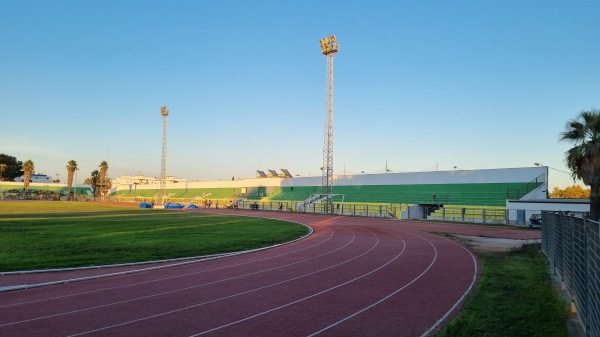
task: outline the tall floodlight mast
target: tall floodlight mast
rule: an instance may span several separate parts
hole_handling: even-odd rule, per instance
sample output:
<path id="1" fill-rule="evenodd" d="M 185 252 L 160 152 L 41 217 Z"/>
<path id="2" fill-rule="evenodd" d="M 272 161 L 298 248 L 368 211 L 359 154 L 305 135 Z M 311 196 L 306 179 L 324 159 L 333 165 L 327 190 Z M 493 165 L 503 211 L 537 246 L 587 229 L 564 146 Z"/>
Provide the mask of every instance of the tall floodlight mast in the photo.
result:
<path id="1" fill-rule="evenodd" d="M 333 190 L 333 124 L 334 108 L 333 104 L 334 98 L 334 55 L 339 49 L 339 44 L 336 40 L 336 36 L 332 35 L 320 40 L 320 44 L 322 52 L 327 58 L 326 94 L 325 115 L 324 141 L 323 152 L 322 183 L 322 193 L 325 197 L 323 210 L 325 214 L 333 212 L 332 198 Z"/>
<path id="2" fill-rule="evenodd" d="M 160 193 L 157 202 L 159 205 L 164 206 L 165 201 L 166 197 L 166 174 L 167 152 L 167 121 L 169 113 L 166 106 L 162 106 L 160 112 L 161 110 L 161 116 L 163 116 L 163 126 L 162 149 L 161 169 L 160 184 Z"/>

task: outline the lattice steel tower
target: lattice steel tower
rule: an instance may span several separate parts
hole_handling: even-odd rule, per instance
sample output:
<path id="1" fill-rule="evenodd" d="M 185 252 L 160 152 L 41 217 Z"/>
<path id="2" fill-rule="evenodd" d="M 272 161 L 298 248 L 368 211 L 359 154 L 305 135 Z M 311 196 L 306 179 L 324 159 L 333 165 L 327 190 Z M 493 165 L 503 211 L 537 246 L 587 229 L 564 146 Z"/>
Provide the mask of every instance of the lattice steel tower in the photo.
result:
<path id="1" fill-rule="evenodd" d="M 322 179 L 322 193 L 325 197 L 323 208 L 324 213 L 333 213 L 333 207 L 332 203 L 333 185 L 333 135 L 334 97 L 334 55 L 339 49 L 339 44 L 336 40 L 336 36 L 332 35 L 320 40 L 320 44 L 322 52 L 327 58 L 326 100 L 325 109 L 325 120 L 324 137 L 323 156 Z"/>
<path id="2" fill-rule="evenodd" d="M 166 174 L 167 152 L 167 123 L 169 112 L 166 106 L 162 106 L 160 110 L 163 117 L 163 126 L 162 149 L 161 169 L 160 184 L 160 193 L 157 199 L 158 205 L 164 206 L 165 201 L 166 197 Z"/>

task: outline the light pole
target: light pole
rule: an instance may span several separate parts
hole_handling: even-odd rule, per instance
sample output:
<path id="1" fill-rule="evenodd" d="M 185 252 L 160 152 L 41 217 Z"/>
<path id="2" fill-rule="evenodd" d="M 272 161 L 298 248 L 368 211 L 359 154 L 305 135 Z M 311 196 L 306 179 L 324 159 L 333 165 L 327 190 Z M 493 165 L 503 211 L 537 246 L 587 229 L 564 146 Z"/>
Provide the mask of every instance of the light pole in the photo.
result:
<path id="1" fill-rule="evenodd" d="M 325 197 L 324 209 L 324 213 L 328 213 L 333 212 L 332 198 L 333 172 L 333 124 L 334 108 L 333 104 L 334 100 L 334 55 L 339 49 L 339 44 L 336 40 L 336 36 L 332 35 L 320 40 L 320 45 L 322 52 L 327 58 L 326 94 L 325 119 L 325 127 L 323 153 L 322 180 L 322 193 Z"/>
<path id="2" fill-rule="evenodd" d="M 567 174 L 573 174 L 570 172 L 566 171 L 557 169 L 543 164 L 538 162 L 535 162 L 534 165 L 540 167 L 546 167 L 547 169 L 551 169 L 555 171 Z"/>
<path id="3" fill-rule="evenodd" d="M 167 120 L 169 113 L 169 111 L 166 106 L 162 106 L 160 110 L 163 118 L 163 127 L 162 150 L 161 168 L 160 187 L 160 192 L 159 197 L 157 201 L 158 205 L 164 206 L 166 195 L 166 173 L 167 151 Z"/>

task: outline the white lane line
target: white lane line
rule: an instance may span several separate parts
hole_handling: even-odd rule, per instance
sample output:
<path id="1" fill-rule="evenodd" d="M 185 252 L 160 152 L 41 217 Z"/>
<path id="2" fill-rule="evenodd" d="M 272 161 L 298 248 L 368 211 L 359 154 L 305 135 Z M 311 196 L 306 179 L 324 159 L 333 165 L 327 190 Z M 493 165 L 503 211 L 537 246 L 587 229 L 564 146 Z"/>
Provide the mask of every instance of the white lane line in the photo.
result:
<path id="1" fill-rule="evenodd" d="M 67 336 L 71 337 L 83 335 L 96 332 L 114 328 L 138 322 L 171 314 L 214 303 L 260 290 L 266 289 L 272 287 L 307 277 L 327 270 L 335 268 L 359 258 L 371 252 L 379 243 L 378 237 L 376 241 L 370 249 L 354 257 L 331 266 L 314 271 L 310 273 L 291 278 L 286 280 L 274 283 L 227 296 L 212 300 L 181 308 L 133 320 L 93 330 L 86 331 Z"/>
<path id="2" fill-rule="evenodd" d="M 473 273 L 472 277 L 471 282 L 469 286 L 457 301 L 453 304 L 451 308 L 446 312 L 430 327 L 420 336 L 425 337 L 430 335 L 442 322 L 446 320 L 451 313 L 460 305 L 472 290 L 475 285 L 476 280 L 478 271 L 477 259 L 475 255 L 468 249 L 464 246 L 448 238 L 441 236 L 436 235 L 437 238 L 441 238 L 457 246 L 466 251 L 471 258 L 473 263 Z M 326 330 L 341 322 L 350 318 L 349 317 L 341 321 L 314 333 L 308 336 L 313 336 Z M 373 305 L 371 307 L 382 302 L 384 301 L 379 301 Z M 366 309 L 359 312 L 351 316 L 355 316 L 357 314 L 366 310 Z M 397 230 L 402 232 L 411 233 L 406 231 L 402 230 Z M 394 293 L 384 299 L 384 300 L 390 297 L 396 293 Z M 412 230 L 423 231 L 416 228 Z M 431 244 L 429 240 L 423 238 L 425 240 Z M 416 235 L 420 237 L 422 236 Z"/>
<path id="3" fill-rule="evenodd" d="M 437 259 L 438 253 L 436 247 L 428 240 L 421 236 L 417 234 L 405 231 L 399 230 L 402 232 L 419 237 L 428 243 L 432 247 L 434 251 L 434 255 L 432 260 L 428 267 L 420 274 L 415 278 L 405 285 L 377 301 L 365 307 L 346 317 L 335 322 L 330 325 L 307 336 L 307 337 L 311 337 L 317 335 L 330 329 L 376 306 L 377 305 L 382 303 L 390 298 L 408 287 L 417 281 L 427 273 L 432 267 L 435 263 Z M 389 233 L 400 238 L 397 234 L 381 229 L 381 230 Z"/>
<path id="4" fill-rule="evenodd" d="M 469 286 L 462 295 L 446 313 L 427 330 L 420 337 L 425 337 L 430 335 L 442 322 L 446 320 L 451 313 L 461 304 L 472 290 L 475 284 L 478 272 L 477 259 L 473 253 L 468 249 L 462 245 L 454 241 L 444 237 L 441 237 L 459 246 L 468 253 L 471 257 L 473 262 L 474 268 L 473 276 L 471 282 Z"/>
<path id="5" fill-rule="evenodd" d="M 36 288 L 62 284 L 92 280 L 109 277 L 119 276 L 174 267 L 192 264 L 220 258 L 239 255 L 266 250 L 296 242 L 308 237 L 314 232 L 313 228 L 305 224 L 289 220 L 281 220 L 299 224 L 309 228 L 309 233 L 301 237 L 284 243 L 243 251 L 233 252 L 203 256 L 189 257 L 182 258 L 132 263 L 82 267 L 55 269 L 27 271 L 21 271 L 0 273 L 0 275 L 23 274 L 29 274 L 49 272 L 70 271 L 111 268 L 125 266 L 132 266 L 180 261 L 184 260 L 184 262 L 179 262 L 157 266 L 137 269 L 132 269 L 123 271 L 104 274 L 100 274 L 83 277 L 32 284 L 23 284 L 0 287 L 0 292 L 19 290 L 24 290 L 32 288 Z"/>
<path id="6" fill-rule="evenodd" d="M 397 259 L 403 254 L 406 248 L 406 243 L 403 239 L 396 235 L 398 237 L 402 240 L 403 244 L 402 250 L 392 259 L 380 266 L 362 275 L 342 283 L 319 292 L 311 295 L 283 305 L 270 309 L 242 319 L 207 330 L 188 336 L 193 337 L 199 336 L 235 325 L 264 315 L 270 313 L 280 310 L 287 307 L 304 301 L 321 295 L 331 291 L 349 284 L 363 278 L 374 273 L 379 270 L 385 267 Z"/>
<path id="7" fill-rule="evenodd" d="M 23 323 L 71 314 L 107 307 L 115 305 L 127 303 L 139 300 L 151 298 L 178 292 L 206 286 L 245 277 L 250 276 L 277 269 L 287 267 L 294 264 L 301 263 L 317 258 L 330 254 L 351 244 L 355 240 L 355 236 L 353 236 L 352 240 L 340 247 L 336 249 L 311 258 L 298 261 L 288 264 L 258 271 L 225 279 L 202 284 L 154 294 L 121 301 L 108 303 L 106 304 L 59 313 L 24 320 L 8 323 L 0 324 L 0 327 Z M 216 270 L 221 268 L 216 268 Z"/>
<path id="8" fill-rule="evenodd" d="M 325 240 L 312 245 L 308 246 L 288 252 L 264 258 L 236 264 L 210 269 L 197 272 L 189 273 L 146 281 L 127 284 L 90 291 L 76 293 L 65 295 L 46 298 L 4 305 L 0 305 L 0 308 L 10 307 L 15 306 L 41 302 L 46 301 L 66 298 L 76 296 L 90 294 L 105 291 L 112 290 L 156 282 L 171 280 L 182 277 L 184 277 L 231 268 L 253 263 L 260 262 L 299 252 L 308 249 L 321 245 L 333 238 L 333 230 L 327 229 L 330 231 L 329 236 Z M 185 264 L 179 264 L 175 266 L 191 264 L 187 263 Z M 196 261 L 200 263 L 204 261 Z M 150 270 L 155 270 L 156 268 Z"/>
<path id="9" fill-rule="evenodd" d="M 242 278 L 291 266 L 297 264 L 306 262 L 315 259 L 320 258 L 326 255 L 331 254 L 348 246 L 353 243 L 356 237 L 354 234 L 352 239 L 344 245 L 328 252 L 291 263 L 276 267 L 261 270 L 246 274 L 197 285 L 164 292 L 135 298 L 91 307 L 85 308 L 49 315 L 32 318 L 24 320 L 1 324 L 0 327 L 25 323 L 45 319 L 71 314 L 83 312 L 107 307 L 115 305 L 127 303 L 174 293 L 206 286 Z"/>

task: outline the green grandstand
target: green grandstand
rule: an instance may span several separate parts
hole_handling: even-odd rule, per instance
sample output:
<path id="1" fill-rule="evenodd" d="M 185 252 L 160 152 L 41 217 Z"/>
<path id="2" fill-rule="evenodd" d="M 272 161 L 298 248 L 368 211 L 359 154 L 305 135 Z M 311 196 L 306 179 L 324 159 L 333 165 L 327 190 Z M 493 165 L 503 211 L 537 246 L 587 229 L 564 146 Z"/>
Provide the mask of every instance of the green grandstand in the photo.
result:
<path id="1" fill-rule="evenodd" d="M 345 175 L 334 177 L 332 202 L 338 214 L 369 216 L 383 216 L 397 218 L 423 218 L 445 220 L 502 223 L 506 221 L 506 200 L 545 199 L 548 195 L 547 169 L 543 167 L 520 168 L 379 174 Z M 322 211 L 321 177 L 298 177 L 271 175 L 257 178 L 223 181 L 191 182 L 174 178 L 171 183 L 166 183 L 166 201 L 215 207 L 218 201 L 219 207 L 235 206 L 267 210 L 281 210 L 318 213 Z M 115 178 L 110 196 L 105 200 L 138 203 L 155 201 L 160 192 L 158 180 L 140 176 Z M 30 183 L 31 194 L 23 194 L 23 183 L 3 182 L 0 186 L 0 198 L 40 200 L 66 200 L 67 185 L 63 184 Z M 76 191 L 79 200 L 94 200 L 91 187 L 86 185 L 78 185 Z"/>
<path id="2" fill-rule="evenodd" d="M 504 207 L 507 199 L 520 199 L 535 191 L 543 190 L 547 184 L 544 168 L 529 168 L 407 173 L 384 174 L 349 176 L 338 176 L 334 178 L 333 192 L 336 200 L 348 203 L 397 204 L 456 205 Z M 166 193 L 169 199 L 181 201 L 216 200 L 227 201 L 241 198 L 261 202 L 299 202 L 321 193 L 320 177 L 289 178 L 272 177 L 229 181 L 185 183 L 185 187 L 180 183 L 167 185 Z M 111 195 L 117 198 L 139 200 L 152 198 L 160 192 L 158 184 L 136 185 L 133 189 L 131 184 L 117 187 Z"/>

